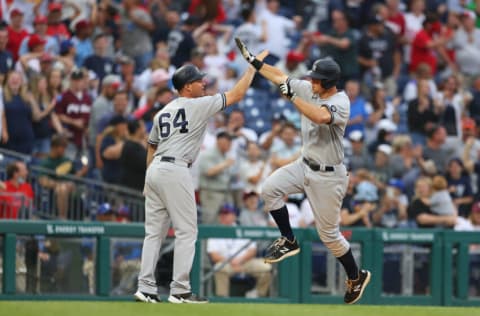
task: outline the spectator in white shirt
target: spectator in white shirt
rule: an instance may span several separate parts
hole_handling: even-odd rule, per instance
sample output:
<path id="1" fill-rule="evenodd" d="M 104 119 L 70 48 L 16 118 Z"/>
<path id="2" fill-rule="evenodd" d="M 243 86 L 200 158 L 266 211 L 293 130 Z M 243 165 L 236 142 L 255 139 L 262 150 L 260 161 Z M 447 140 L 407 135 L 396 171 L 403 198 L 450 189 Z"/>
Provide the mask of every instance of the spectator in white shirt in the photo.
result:
<path id="1" fill-rule="evenodd" d="M 258 18 L 258 23 L 262 23 L 266 22 L 267 28 L 267 38 L 264 44 L 266 49 L 267 47 L 272 58 L 273 56 L 277 61 L 280 59 L 284 59 L 290 47 L 290 39 L 288 38 L 288 34 L 294 32 L 296 28 L 300 25 L 302 19 L 300 16 L 296 16 L 291 20 L 283 16 L 278 14 L 279 6 L 279 0 L 267 0 L 265 1 L 258 1 L 257 7 L 259 11 Z"/>
<path id="2" fill-rule="evenodd" d="M 257 248 L 256 243 L 248 239 L 222 239 L 216 238 L 207 240 L 207 251 L 214 265 L 215 273 L 215 295 L 224 297 L 229 296 L 230 281 L 230 277 L 238 273 L 245 273 L 253 276 L 256 280 L 256 293 L 261 297 L 267 296 L 271 279 L 271 265 L 266 263 L 260 258 L 256 258 Z M 235 227 L 237 218 L 235 210 L 233 206 L 226 204 L 221 209 L 219 213 L 219 223 L 225 226 Z"/>

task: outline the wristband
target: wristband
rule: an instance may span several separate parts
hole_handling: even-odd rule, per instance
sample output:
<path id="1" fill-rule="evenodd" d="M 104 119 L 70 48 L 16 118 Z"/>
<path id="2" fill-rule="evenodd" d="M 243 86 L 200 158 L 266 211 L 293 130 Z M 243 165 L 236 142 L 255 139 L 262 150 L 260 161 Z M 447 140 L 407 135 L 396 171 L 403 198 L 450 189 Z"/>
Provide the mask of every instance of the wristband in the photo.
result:
<path id="1" fill-rule="evenodd" d="M 251 63 L 251 64 L 258 72 L 261 69 L 264 63 L 261 61 L 255 58 Z"/>

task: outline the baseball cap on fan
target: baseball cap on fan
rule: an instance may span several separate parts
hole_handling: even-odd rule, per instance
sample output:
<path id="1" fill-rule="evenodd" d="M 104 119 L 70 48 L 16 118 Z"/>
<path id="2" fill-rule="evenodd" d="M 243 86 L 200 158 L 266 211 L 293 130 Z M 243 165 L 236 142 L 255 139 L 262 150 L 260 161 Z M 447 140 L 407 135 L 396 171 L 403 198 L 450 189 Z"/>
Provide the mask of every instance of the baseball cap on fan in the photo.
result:
<path id="1" fill-rule="evenodd" d="M 471 213 L 480 213 L 480 201 L 476 201 L 472 206 L 471 209 Z"/>
<path id="2" fill-rule="evenodd" d="M 379 130 L 384 130 L 387 132 L 392 133 L 396 132 L 397 128 L 397 125 L 390 120 L 388 119 L 381 119 L 377 124 L 378 131 Z"/>
<path id="3" fill-rule="evenodd" d="M 61 11 L 62 9 L 62 3 L 54 2 L 53 2 L 49 4 L 48 8 L 49 12 L 56 11 Z"/>
<path id="4" fill-rule="evenodd" d="M 34 34 L 30 36 L 30 37 L 27 44 L 28 45 L 28 49 L 31 51 L 37 46 L 46 44 L 46 40 L 40 36 L 36 34 Z"/>
<path id="5" fill-rule="evenodd" d="M 351 132 L 350 132 L 348 136 L 349 140 L 353 142 L 359 142 L 363 141 L 364 137 L 363 132 L 359 130 L 355 130 Z"/>
<path id="6" fill-rule="evenodd" d="M 76 68 L 78 69 L 73 70 L 70 76 L 71 81 L 72 80 L 76 80 L 83 79 L 85 76 L 84 72 L 80 69 Z"/>
<path id="7" fill-rule="evenodd" d="M 305 56 L 300 52 L 292 50 L 290 51 L 289 51 L 286 58 L 287 62 L 301 62 L 305 60 Z"/>
<path id="8" fill-rule="evenodd" d="M 381 152 L 388 156 L 392 153 L 392 147 L 390 145 L 386 144 L 382 144 L 377 147 L 377 151 Z"/>
<path id="9" fill-rule="evenodd" d="M 18 8 L 13 8 L 10 12 L 10 16 L 11 18 L 17 16 L 23 16 L 24 14 L 22 10 Z"/>
<path id="10" fill-rule="evenodd" d="M 46 16 L 41 15 L 37 15 L 34 19 L 33 23 L 34 25 L 41 24 L 47 24 L 48 22 L 48 20 Z"/>
<path id="11" fill-rule="evenodd" d="M 474 11 L 470 10 L 464 10 L 461 15 L 461 17 L 465 18 L 469 18 L 475 20 L 476 18 L 476 13 Z"/>
<path id="12" fill-rule="evenodd" d="M 236 216 L 237 212 L 235 206 L 229 203 L 227 203 L 223 205 L 222 206 L 220 209 L 219 214 L 223 215 L 228 214 L 235 214 Z"/>
<path id="13" fill-rule="evenodd" d="M 473 212 L 471 213 L 480 213 L 480 201 L 476 201 L 478 202 L 473 203 L 471 211 Z"/>
<path id="14" fill-rule="evenodd" d="M 105 76 L 102 81 L 102 86 L 112 86 L 116 88 L 118 88 L 122 85 L 121 77 L 117 75 L 108 74 L 110 75 Z"/>
<path id="15" fill-rule="evenodd" d="M 405 186 L 404 182 L 400 179 L 396 178 L 391 178 L 388 182 L 388 186 L 394 187 L 401 191 L 403 191 L 405 190 Z"/>
<path id="16" fill-rule="evenodd" d="M 361 202 L 359 201 L 366 202 L 374 202 L 378 201 L 378 196 L 377 187 L 373 184 L 371 182 L 365 181 L 361 181 L 356 187 L 356 193 L 353 197 L 354 201 Z"/>

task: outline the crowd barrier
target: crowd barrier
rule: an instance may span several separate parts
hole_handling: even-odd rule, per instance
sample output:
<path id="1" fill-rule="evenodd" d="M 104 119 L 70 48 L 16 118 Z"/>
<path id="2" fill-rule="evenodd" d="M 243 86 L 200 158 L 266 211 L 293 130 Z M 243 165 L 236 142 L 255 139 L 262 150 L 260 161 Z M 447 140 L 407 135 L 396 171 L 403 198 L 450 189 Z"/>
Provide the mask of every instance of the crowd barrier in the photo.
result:
<path id="1" fill-rule="evenodd" d="M 141 248 L 144 229 L 141 223 L 122 224 L 102 222 L 18 221 L 0 221 L 1 276 L 0 299 L 51 299 L 130 300 L 139 268 Z M 456 232 L 441 230 L 397 230 L 356 228 L 341 231 L 351 243 L 354 255 L 363 267 L 372 271 L 372 280 L 363 297 L 361 304 L 459 305 L 466 306 L 480 305 L 480 234 L 476 232 Z M 212 287 L 214 272 L 206 257 L 205 246 L 207 238 L 247 238 L 265 244 L 279 236 L 275 228 L 200 226 L 199 230 L 195 260 L 191 276 L 193 291 L 209 297 L 212 301 L 239 302 L 247 301 L 297 303 L 342 303 L 345 276 L 342 268 L 321 243 L 314 229 L 295 229 L 296 235 L 301 245 L 301 254 L 274 265 L 272 286 L 268 298 L 245 298 L 242 293 L 226 298 L 215 297 Z M 160 295 L 167 295 L 171 272 L 172 239 L 167 239 L 157 271 L 163 281 L 160 285 Z"/>
<path id="2" fill-rule="evenodd" d="M 31 185 L 34 193 L 33 201 L 26 199 L 23 195 L 13 196 L 12 194 L 0 192 L 0 218 L 19 219 L 39 219 L 52 220 L 64 217 L 65 219 L 82 221 L 89 220 L 96 220 L 97 216 L 101 218 L 115 218 L 133 222 L 144 222 L 144 198 L 141 192 L 121 186 L 109 184 L 105 182 L 76 176 L 42 168 L 31 156 L 24 155 L 0 148 L 0 180 L 6 181 L 6 168 L 13 161 L 24 161 L 28 166 L 29 174 L 28 181 Z M 41 178 L 46 176 L 57 181 L 56 187 L 46 187 L 41 184 Z M 62 199 L 66 207 L 63 215 L 58 204 Z"/>

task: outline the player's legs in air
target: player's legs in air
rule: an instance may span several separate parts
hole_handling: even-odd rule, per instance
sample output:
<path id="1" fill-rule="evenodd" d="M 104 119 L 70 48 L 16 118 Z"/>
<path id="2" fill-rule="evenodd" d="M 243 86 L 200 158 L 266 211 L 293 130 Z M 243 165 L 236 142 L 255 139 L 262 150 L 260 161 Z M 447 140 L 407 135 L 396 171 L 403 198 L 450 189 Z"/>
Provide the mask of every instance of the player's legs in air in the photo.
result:
<path id="1" fill-rule="evenodd" d="M 352 304 L 358 301 L 361 297 L 363 292 L 370 280 L 371 273 L 366 270 L 359 270 L 356 262 L 353 256 L 349 243 L 340 232 L 339 221 L 342 201 L 346 191 L 348 183 L 347 169 L 343 166 L 335 167 L 335 171 L 329 173 L 315 172 L 307 168 L 305 172 L 306 183 L 304 188 L 312 209 L 318 234 L 322 242 L 339 261 L 343 266 L 347 276 L 346 285 L 346 292 L 344 298 L 344 302 L 348 304 Z"/>
<path id="2" fill-rule="evenodd" d="M 265 202 L 265 210 L 269 211 L 278 227 L 282 235 L 272 243 L 268 248 L 265 258 L 265 262 L 270 263 L 278 262 L 286 258 L 300 253 L 300 248 L 295 237 L 290 224 L 289 215 L 284 200 L 284 196 L 296 193 L 303 193 L 303 185 L 304 179 L 302 166 L 300 161 L 296 161 L 277 170 L 267 178 L 262 188 L 262 197 Z"/>

